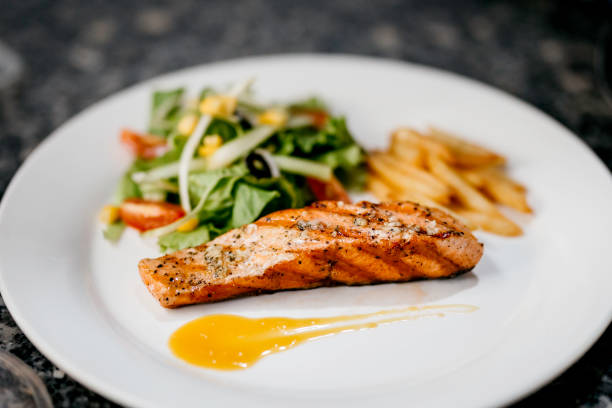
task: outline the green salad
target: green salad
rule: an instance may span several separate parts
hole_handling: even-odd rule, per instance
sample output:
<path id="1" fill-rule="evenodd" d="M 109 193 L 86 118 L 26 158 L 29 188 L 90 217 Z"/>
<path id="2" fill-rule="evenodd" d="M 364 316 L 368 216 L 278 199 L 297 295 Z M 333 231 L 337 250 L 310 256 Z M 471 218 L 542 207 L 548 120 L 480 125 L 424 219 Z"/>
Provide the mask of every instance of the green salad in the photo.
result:
<path id="1" fill-rule="evenodd" d="M 111 204 L 104 207 L 99 217 L 106 223 L 104 237 L 117 242 L 126 226 L 137 229 L 145 236 L 156 238 L 162 251 L 166 252 L 200 245 L 231 229 L 253 222 L 261 216 L 277 210 L 302 207 L 313 201 L 326 199 L 349 200 L 344 188 L 360 189 L 365 179 L 364 151 L 354 140 L 349 131 L 344 117 L 332 115 L 324 103 L 316 98 L 288 103 L 263 103 L 255 100 L 250 89 L 251 81 L 244 81 L 222 93 L 207 87 L 195 98 L 188 98 L 183 88 L 153 92 L 150 119 L 146 133 L 123 129 L 120 139 L 133 153 L 134 160 L 121 179 Z"/>

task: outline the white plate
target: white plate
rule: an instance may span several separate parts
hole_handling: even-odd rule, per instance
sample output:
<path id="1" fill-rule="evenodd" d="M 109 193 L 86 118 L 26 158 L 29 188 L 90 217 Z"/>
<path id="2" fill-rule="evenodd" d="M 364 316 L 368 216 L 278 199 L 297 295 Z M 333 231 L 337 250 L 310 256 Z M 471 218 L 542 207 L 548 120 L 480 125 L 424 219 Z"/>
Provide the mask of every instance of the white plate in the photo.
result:
<path id="1" fill-rule="evenodd" d="M 580 357 L 604 330 L 611 318 L 612 263 L 610 253 L 612 185 L 608 171 L 578 139 L 550 118 L 506 94 L 451 74 L 399 62 L 347 56 L 296 55 L 244 59 L 188 69 L 139 84 L 88 109 L 57 130 L 27 160 L 7 190 L 0 211 L 0 291 L 11 313 L 28 338 L 52 361 L 82 383 L 112 400 L 132 406 L 243 405 L 269 407 L 328 405 L 354 407 L 393 403 L 405 406 L 486 406 L 509 403 L 545 384 Z M 511 240 L 479 232 L 486 253 L 474 272 L 453 280 L 347 288 L 331 288 L 267 295 L 170 311 L 162 309 L 146 291 L 136 272 L 137 259 L 157 252 L 129 233 L 116 248 L 104 241 L 95 218 L 130 159 L 116 141 L 121 127 L 145 128 L 150 96 L 153 89 L 187 85 L 194 94 L 204 85 L 220 85 L 255 75 L 257 94 L 263 98 L 284 100 L 316 94 L 324 98 L 337 112 L 345 113 L 355 137 L 368 148 L 386 146 L 389 131 L 399 125 L 437 124 L 508 155 L 511 175 L 528 185 L 536 217 L 524 220 L 525 236 Z M 417 304 L 452 304 L 472 304 L 481 308 L 475 313 L 391 324 L 374 329 L 322 339 L 266 358 L 250 369 L 237 372 L 217 372 L 190 366 L 172 356 L 166 346 L 167 337 L 181 324 L 203 314 L 223 312 L 257 316 L 321 316 Z"/>

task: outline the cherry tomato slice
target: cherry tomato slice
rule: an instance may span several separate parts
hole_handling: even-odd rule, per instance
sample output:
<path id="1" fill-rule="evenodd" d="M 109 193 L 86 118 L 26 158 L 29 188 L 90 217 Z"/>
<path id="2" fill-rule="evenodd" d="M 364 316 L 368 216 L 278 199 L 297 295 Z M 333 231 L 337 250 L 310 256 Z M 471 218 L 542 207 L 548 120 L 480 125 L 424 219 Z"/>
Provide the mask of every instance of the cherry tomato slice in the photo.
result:
<path id="1" fill-rule="evenodd" d="M 148 159 L 152 159 L 161 155 L 167 150 L 167 144 L 165 139 L 156 135 L 140 133 L 127 129 L 123 129 L 120 136 L 121 142 L 128 147 L 133 154 L 139 158 Z"/>
<path id="2" fill-rule="evenodd" d="M 181 207 L 171 203 L 151 201 L 147 200 L 132 198 L 124 201 L 121 205 L 119 211 L 120 217 L 125 224 L 140 231 L 144 231 L 161 227 L 169 224 L 185 216 L 185 213 Z"/>
<path id="3" fill-rule="evenodd" d="M 333 177 L 330 181 L 326 182 L 311 178 L 307 178 L 307 182 L 316 199 L 320 201 L 327 200 L 342 201 L 350 204 L 351 200 L 347 192 L 337 178 Z"/>
<path id="4" fill-rule="evenodd" d="M 312 120 L 315 127 L 319 129 L 323 128 L 327 122 L 329 115 L 326 111 L 322 110 L 312 109 L 295 109 L 294 113 L 310 117 Z"/>

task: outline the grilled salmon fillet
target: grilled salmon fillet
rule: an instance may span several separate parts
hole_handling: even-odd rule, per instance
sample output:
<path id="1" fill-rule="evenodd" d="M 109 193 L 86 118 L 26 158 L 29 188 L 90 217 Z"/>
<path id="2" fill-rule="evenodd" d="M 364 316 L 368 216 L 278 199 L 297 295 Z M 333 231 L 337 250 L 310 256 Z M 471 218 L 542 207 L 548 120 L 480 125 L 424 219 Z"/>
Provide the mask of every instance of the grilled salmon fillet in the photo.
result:
<path id="1" fill-rule="evenodd" d="M 409 202 L 374 204 L 367 202 L 352 204 L 323 200 L 305 208 L 283 210 L 268 215 L 251 224 L 232 230 L 201 246 L 182 250 L 158 258 L 141 260 L 138 266 L 141 278 L 151 293 L 164 307 L 173 308 L 185 305 L 218 301 L 242 295 L 290 289 L 302 289 L 343 284 L 350 285 L 408 281 L 416 279 L 449 277 L 471 270 L 482 257 L 483 247 L 466 227 L 445 212 Z"/>

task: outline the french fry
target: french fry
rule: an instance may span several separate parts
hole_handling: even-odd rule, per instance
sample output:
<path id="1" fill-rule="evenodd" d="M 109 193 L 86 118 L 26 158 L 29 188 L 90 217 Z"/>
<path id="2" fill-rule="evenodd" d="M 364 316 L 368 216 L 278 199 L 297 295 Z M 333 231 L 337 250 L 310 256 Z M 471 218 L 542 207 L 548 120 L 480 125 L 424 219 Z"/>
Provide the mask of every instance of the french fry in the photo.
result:
<path id="1" fill-rule="evenodd" d="M 480 169 L 464 170 L 460 172 L 461 176 L 474 187 L 482 191 L 496 203 L 502 204 L 524 213 L 532 213 L 532 210 L 527 203 L 526 196 L 526 189 L 521 185 L 503 175 L 500 170 L 489 168 Z"/>
<path id="2" fill-rule="evenodd" d="M 437 203 L 431 199 L 417 192 L 413 191 L 400 190 L 394 189 L 392 185 L 387 184 L 387 181 L 376 174 L 371 174 L 368 178 L 368 188 L 376 197 L 382 201 L 409 201 L 418 203 L 424 205 L 443 209 L 447 208 Z"/>
<path id="3" fill-rule="evenodd" d="M 455 191 L 456 195 L 463 204 L 470 209 L 487 213 L 493 213 L 497 212 L 496 206 L 482 194 L 467 182 L 454 170 L 436 156 L 430 155 L 428 158 L 428 164 L 432 173 L 452 187 Z"/>
<path id="4" fill-rule="evenodd" d="M 507 178 L 497 177 L 494 173 L 486 172 L 485 176 L 483 189 L 487 195 L 491 197 L 496 202 L 510 207 L 524 213 L 532 213 L 532 210 L 527 203 L 526 196 L 526 191 L 515 187 L 514 183 L 508 182 Z"/>
<path id="5" fill-rule="evenodd" d="M 379 157 L 380 160 L 385 161 L 388 165 L 396 168 L 399 172 L 404 173 L 410 177 L 417 179 L 427 184 L 434 193 L 434 197 L 441 196 L 439 197 L 450 196 L 452 191 L 447 185 L 434 176 L 423 169 L 402 161 L 395 156 L 382 153 Z"/>
<path id="6" fill-rule="evenodd" d="M 368 166 L 390 186 L 395 190 L 414 191 L 431 198 L 443 204 L 450 202 L 449 189 L 441 190 L 429 184 L 413 174 L 407 173 L 396 167 L 384 156 L 379 153 L 373 153 L 368 159 Z"/>
<path id="7" fill-rule="evenodd" d="M 456 213 L 469 220 L 480 228 L 486 231 L 505 236 L 518 236 L 522 234 L 522 229 L 517 225 L 499 212 L 493 213 L 488 213 L 476 211 L 460 209 L 455 209 Z"/>
<path id="8" fill-rule="evenodd" d="M 413 146 L 408 146 L 404 143 L 392 141 L 390 148 L 390 153 L 397 158 L 401 160 L 405 163 L 417 167 L 423 167 L 424 163 L 424 156 L 423 152 L 420 148 Z"/>
<path id="9" fill-rule="evenodd" d="M 429 133 L 424 134 L 407 128 L 400 128 L 392 134 L 389 151 L 373 153 L 368 160 L 370 171 L 368 189 L 382 201 L 411 201 L 447 212 L 472 229 L 478 228 L 504 236 L 514 236 L 522 234 L 522 229 L 498 210 L 496 203 L 504 205 L 525 213 L 532 213 L 531 208 L 527 204 L 525 187 L 505 175 L 501 166 L 507 161 L 503 156 L 472 143 L 466 142 L 447 132 L 431 127 Z"/>
<path id="10" fill-rule="evenodd" d="M 448 161 L 452 160 L 452 152 L 450 148 L 444 144 L 433 139 L 427 137 L 412 129 L 401 128 L 395 131 L 392 135 L 392 144 L 401 144 L 407 147 L 417 148 L 430 153 L 431 154 L 438 156 L 444 161 Z"/>
<path id="11" fill-rule="evenodd" d="M 453 153 L 450 163 L 459 167 L 473 167 L 497 165 L 505 164 L 506 160 L 503 156 L 475 144 L 463 140 L 449 133 L 434 127 L 429 127 L 429 132 L 427 136 L 447 146 Z"/>
<path id="12" fill-rule="evenodd" d="M 389 185 L 387 180 L 381 177 L 377 174 L 371 174 L 368 178 L 368 187 L 371 192 L 382 201 L 410 201 L 425 205 L 431 206 L 435 205 L 440 206 L 436 202 L 415 191 L 408 191 L 395 189 L 393 185 Z"/>
<path id="13" fill-rule="evenodd" d="M 470 170 L 463 170 L 459 172 L 463 179 L 464 179 L 475 188 L 480 189 L 484 188 L 486 183 L 484 175 L 483 177 L 483 172 L 476 169 Z"/>
<path id="14" fill-rule="evenodd" d="M 367 182 L 367 189 L 378 199 L 382 202 L 395 200 L 395 198 L 393 197 L 391 188 L 379 177 L 373 174 L 369 174 Z"/>
<path id="15" fill-rule="evenodd" d="M 431 207 L 440 208 L 445 208 L 444 206 L 425 196 L 420 193 L 413 191 L 399 190 L 401 191 L 391 191 L 391 197 L 396 201 L 409 201 Z"/>
<path id="16" fill-rule="evenodd" d="M 470 229 L 477 229 L 476 225 L 468 219 L 455 212 L 449 208 L 438 203 L 414 191 L 409 192 L 404 190 L 398 191 L 394 191 L 391 187 L 387 185 L 383 179 L 376 175 L 370 175 L 368 179 L 368 190 L 381 201 L 410 201 L 433 208 L 436 208 L 446 212 L 460 221 Z"/>
<path id="17" fill-rule="evenodd" d="M 526 187 L 521 184 L 513 180 L 504 174 L 502 170 L 499 168 L 497 168 L 492 167 L 485 170 L 497 179 L 509 184 L 514 188 L 519 191 L 526 192 Z"/>

